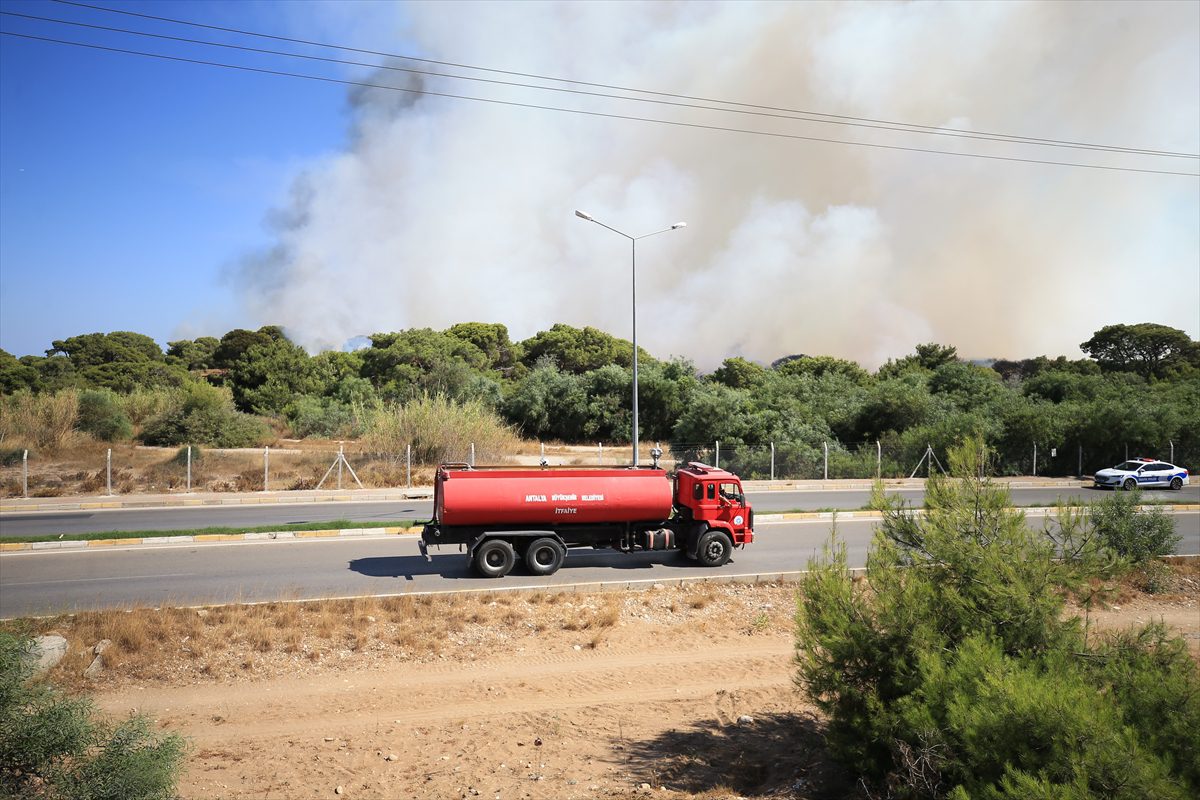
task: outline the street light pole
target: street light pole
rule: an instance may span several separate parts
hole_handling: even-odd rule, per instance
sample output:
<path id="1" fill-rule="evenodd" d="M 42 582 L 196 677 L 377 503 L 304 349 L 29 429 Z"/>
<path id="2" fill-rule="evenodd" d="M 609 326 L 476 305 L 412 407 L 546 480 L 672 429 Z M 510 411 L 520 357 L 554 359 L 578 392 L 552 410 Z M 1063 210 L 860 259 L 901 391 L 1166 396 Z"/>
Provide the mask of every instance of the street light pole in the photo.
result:
<path id="1" fill-rule="evenodd" d="M 630 240 L 631 244 L 632 318 L 632 344 L 633 348 L 632 369 L 633 384 L 632 391 L 632 428 L 633 466 L 638 466 L 639 462 L 638 450 L 639 446 L 638 368 L 638 353 L 636 329 L 636 241 L 662 233 L 686 227 L 686 222 L 679 222 L 661 230 L 635 237 L 601 222 L 583 211 L 576 210 L 575 215 L 587 221 L 593 222 Z"/>

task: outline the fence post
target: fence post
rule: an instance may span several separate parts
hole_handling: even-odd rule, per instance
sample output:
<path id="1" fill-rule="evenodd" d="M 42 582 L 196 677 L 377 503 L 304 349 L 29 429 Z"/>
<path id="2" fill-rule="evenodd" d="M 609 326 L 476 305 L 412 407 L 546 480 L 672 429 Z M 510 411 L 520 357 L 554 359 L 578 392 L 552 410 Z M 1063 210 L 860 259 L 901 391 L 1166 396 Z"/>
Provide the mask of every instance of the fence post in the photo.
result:
<path id="1" fill-rule="evenodd" d="M 823 442 L 823 450 L 824 454 L 823 461 L 823 480 L 828 481 L 828 446 L 827 442 Z"/>
<path id="2" fill-rule="evenodd" d="M 188 445 L 186 451 L 186 492 L 191 493 L 192 471 L 192 449 L 190 445 Z"/>
<path id="3" fill-rule="evenodd" d="M 22 484 L 23 490 L 22 495 L 24 498 L 28 498 L 28 449 L 23 450 L 22 463 Z"/>
<path id="4" fill-rule="evenodd" d="M 773 441 L 770 444 L 770 480 L 775 481 L 775 445 Z"/>
<path id="5" fill-rule="evenodd" d="M 881 480 L 881 444 L 880 440 L 877 440 L 877 480 Z"/>
<path id="6" fill-rule="evenodd" d="M 544 442 L 540 442 L 540 462 L 545 462 L 545 447 Z"/>
<path id="7" fill-rule="evenodd" d="M 603 446 L 602 442 L 598 442 L 598 464 L 601 465 L 603 464 Z"/>
<path id="8" fill-rule="evenodd" d="M 1174 465 L 1174 447 L 1173 440 L 1169 440 L 1170 452 L 1170 456 L 1169 461 Z"/>
<path id="9" fill-rule="evenodd" d="M 715 460 L 714 467 L 719 469 L 720 463 L 720 445 L 719 440 L 715 442 Z"/>
<path id="10" fill-rule="evenodd" d="M 1033 466 L 1032 473 L 1033 477 L 1036 477 L 1037 463 L 1037 446 L 1035 441 L 1033 448 Z"/>
<path id="11" fill-rule="evenodd" d="M 1125 459 L 1127 462 L 1129 458 L 1128 451 L 1128 445 L 1126 442 L 1125 447 Z"/>
<path id="12" fill-rule="evenodd" d="M 269 446 L 264 446 L 264 485 L 263 492 L 268 491 L 269 467 Z"/>
<path id="13" fill-rule="evenodd" d="M 112 496 L 111 467 L 111 448 L 108 448 L 106 456 L 106 495 Z"/>
<path id="14" fill-rule="evenodd" d="M 342 465 L 344 461 L 344 447 L 342 443 L 339 443 L 339 450 L 337 464 L 337 486 L 338 490 L 342 490 Z"/>
<path id="15" fill-rule="evenodd" d="M 475 444 L 470 442 L 470 447 L 469 466 L 474 467 L 475 465 Z"/>
<path id="16" fill-rule="evenodd" d="M 406 486 L 410 489 L 412 485 L 411 478 L 411 443 L 406 445 Z"/>
<path id="17" fill-rule="evenodd" d="M 1077 477 L 1082 478 L 1083 474 L 1082 467 L 1082 446 L 1080 443 L 1078 446 L 1078 468 Z"/>

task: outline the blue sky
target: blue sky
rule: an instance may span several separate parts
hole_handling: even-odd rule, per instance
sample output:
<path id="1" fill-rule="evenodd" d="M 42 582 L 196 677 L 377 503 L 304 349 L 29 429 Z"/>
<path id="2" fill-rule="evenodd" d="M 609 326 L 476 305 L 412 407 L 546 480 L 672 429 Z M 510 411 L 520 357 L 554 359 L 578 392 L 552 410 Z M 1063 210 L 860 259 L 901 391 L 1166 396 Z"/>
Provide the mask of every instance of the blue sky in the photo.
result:
<path id="1" fill-rule="evenodd" d="M 56 339 L 84 332 L 132 329 L 165 341 L 177 335 L 218 334 L 251 321 L 239 317 L 240 302 L 227 274 L 245 252 L 271 244 L 263 221 L 303 163 L 343 146 L 348 128 L 345 86 L 243 73 L 4 37 L 0 41 L 0 347 L 16 355 L 40 354 Z M 101 5 L 260 31 L 317 38 L 319 31 L 305 30 L 277 4 L 239 2 L 105 2 Z M 0 10 L 202 37 L 210 34 L 46 2 L 2 2 Z M 3 16 L 2 29 L 80 41 L 117 42 L 117 36 Z M 180 52 L 182 47 L 149 40 L 128 46 L 149 51 Z M 252 58 L 234 55 L 226 59 L 255 64 Z"/>

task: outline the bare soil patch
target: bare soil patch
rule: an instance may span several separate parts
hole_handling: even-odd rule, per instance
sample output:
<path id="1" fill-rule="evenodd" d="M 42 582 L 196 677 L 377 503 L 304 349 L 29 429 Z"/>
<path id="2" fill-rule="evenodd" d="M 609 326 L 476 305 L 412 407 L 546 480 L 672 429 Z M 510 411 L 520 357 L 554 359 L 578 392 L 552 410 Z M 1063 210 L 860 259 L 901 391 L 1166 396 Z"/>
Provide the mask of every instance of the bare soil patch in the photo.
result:
<path id="1" fill-rule="evenodd" d="M 26 623 L 67 636 L 72 650 L 55 671 L 54 679 L 93 691 L 101 707 L 119 715 L 135 708 L 189 737 L 194 745 L 181 791 L 188 798 L 495 798 L 692 797 L 817 798 L 853 796 L 854 780 L 830 762 L 823 747 L 821 718 L 792 681 L 794 585 L 703 584 L 624 593 L 505 593 L 182 609 L 153 609 L 85 614 Z M 1173 566 L 1170 592 L 1153 595 L 1138 590 L 1136 576 L 1087 611 L 1095 632 L 1161 619 L 1184 636 L 1200 658 L 1200 570 L 1193 560 Z M 102 657 L 107 669 L 92 681 L 81 675 L 94 656 L 87 649 L 102 637 L 114 641 Z"/>

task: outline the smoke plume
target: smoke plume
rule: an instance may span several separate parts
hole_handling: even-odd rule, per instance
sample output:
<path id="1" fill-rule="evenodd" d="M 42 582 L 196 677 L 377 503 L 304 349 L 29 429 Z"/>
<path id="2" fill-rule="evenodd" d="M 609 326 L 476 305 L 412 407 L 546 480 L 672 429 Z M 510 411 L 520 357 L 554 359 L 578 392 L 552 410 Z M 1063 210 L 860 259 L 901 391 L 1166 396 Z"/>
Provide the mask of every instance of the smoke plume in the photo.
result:
<path id="1" fill-rule="evenodd" d="M 684 354 L 709 369 L 731 354 L 767 362 L 786 353 L 832 354 L 874 366 L 927 340 L 955 345 L 967 357 L 1079 354 L 1077 345 L 1105 323 L 1159 321 L 1200 335 L 1200 183 L 1194 178 L 964 158 L 766 137 L 367 89 L 351 92 L 352 127 L 345 151 L 308 168 L 273 219 L 277 246 L 247 260 L 241 276 L 259 319 L 279 323 L 310 349 L 336 347 L 357 334 L 474 320 L 504 322 L 518 339 L 558 322 L 596 326 L 627 339 L 630 331 L 630 242 L 572 214 L 578 208 L 629 234 L 642 235 L 684 219 L 689 226 L 637 242 L 638 343 L 655 355 Z M 406 15 L 405 28 L 430 58 L 697 96 L 887 120 L 1196 153 L 1200 148 L 1200 6 L 1194 3 L 733 4 L 724 4 L 416 4 L 377 13 Z M 371 82 L 609 113 L 902 146 L 1194 172 L 1196 160 L 1129 156 L 853 128 L 481 85 L 381 72 Z M 387 40 L 355 43 L 386 51 Z"/>

